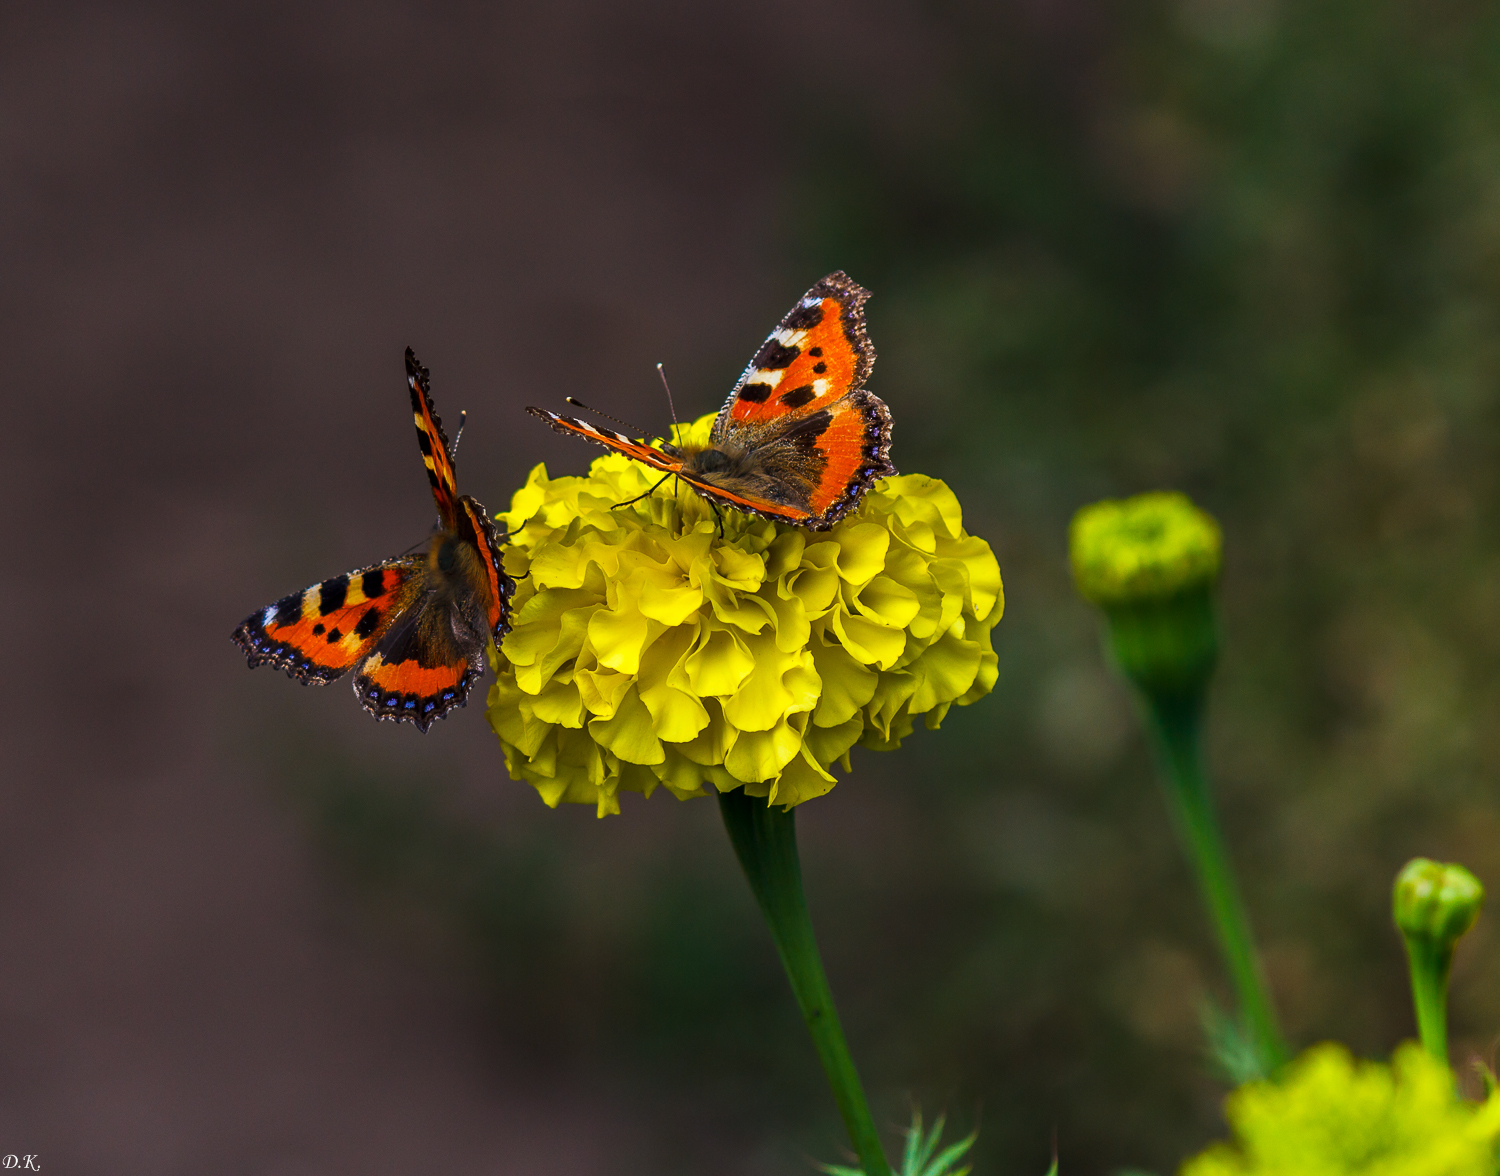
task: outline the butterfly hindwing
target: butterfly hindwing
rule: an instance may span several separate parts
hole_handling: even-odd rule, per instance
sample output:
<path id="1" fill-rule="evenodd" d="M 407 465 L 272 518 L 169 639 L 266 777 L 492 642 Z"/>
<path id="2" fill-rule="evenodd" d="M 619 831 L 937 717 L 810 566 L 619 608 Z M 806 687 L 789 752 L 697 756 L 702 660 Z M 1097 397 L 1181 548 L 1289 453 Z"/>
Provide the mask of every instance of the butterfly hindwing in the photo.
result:
<path id="1" fill-rule="evenodd" d="M 231 636 L 246 654 L 251 668 L 265 664 L 286 670 L 289 675 L 305 683 L 322 684 L 336 680 L 356 665 L 376 644 L 394 616 L 406 606 L 415 580 L 423 574 L 427 560 L 421 554 L 390 560 L 328 579 L 284 598 L 248 617 Z"/>
<path id="2" fill-rule="evenodd" d="M 510 617 L 510 600 L 516 584 L 504 570 L 499 536 L 484 507 L 472 497 L 464 496 L 459 499 L 460 515 L 460 530 L 478 549 L 484 574 L 489 588 L 487 627 L 493 641 L 498 642 L 509 629 Z"/>
<path id="3" fill-rule="evenodd" d="M 418 598 L 391 625 L 359 667 L 353 686 L 362 703 L 376 718 L 412 721 L 423 731 L 450 710 L 464 705 L 472 682 L 483 673 L 486 634 L 474 630 L 463 620 L 463 601 L 452 599 L 439 582 L 429 576 Z"/>

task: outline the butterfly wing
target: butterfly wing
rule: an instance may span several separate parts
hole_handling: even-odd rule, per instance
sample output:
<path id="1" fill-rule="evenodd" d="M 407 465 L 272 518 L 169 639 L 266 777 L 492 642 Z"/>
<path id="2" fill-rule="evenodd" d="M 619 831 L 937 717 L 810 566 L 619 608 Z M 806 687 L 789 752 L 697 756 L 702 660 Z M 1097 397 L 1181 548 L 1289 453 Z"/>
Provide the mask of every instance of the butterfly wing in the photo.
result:
<path id="1" fill-rule="evenodd" d="M 615 431 L 598 427 L 579 419 L 560 415 L 538 407 L 528 407 L 527 412 L 547 422 L 555 431 L 581 437 L 612 450 L 626 455 L 664 473 L 678 473 L 682 467 L 682 459 L 650 445 L 644 440 L 634 439 Z"/>
<path id="2" fill-rule="evenodd" d="M 471 687 L 484 671 L 484 641 L 455 622 L 456 613 L 436 582 L 429 577 L 416 601 L 396 618 L 358 668 L 353 687 L 363 706 L 378 719 L 413 722 L 424 733 L 433 721 L 465 703 Z"/>
<path id="3" fill-rule="evenodd" d="M 791 412 L 809 413 L 830 405 L 866 381 L 876 356 L 867 334 L 863 307 L 870 294 L 840 270 L 820 280 L 799 300 L 761 346 L 731 392 L 716 422 L 716 435 L 724 425 L 774 421 Z"/>
<path id="4" fill-rule="evenodd" d="M 492 640 L 498 643 L 510 627 L 510 601 L 515 589 L 515 581 L 504 571 L 500 540 L 497 530 L 481 504 L 471 497 L 465 496 L 459 499 L 460 515 L 459 533 L 477 548 L 489 594 L 487 605 L 487 627 Z"/>
<path id="5" fill-rule="evenodd" d="M 486 645 L 501 638 L 509 627 L 509 603 L 515 583 L 503 570 L 498 534 L 481 504 L 466 495 L 457 501 L 459 516 L 455 531 L 434 536 L 423 574 L 402 612 L 396 615 L 357 669 L 353 687 L 363 706 L 379 719 L 414 722 L 424 733 L 432 722 L 465 703 L 472 685 L 484 672 Z"/>
<path id="6" fill-rule="evenodd" d="M 271 665 L 307 684 L 324 684 L 343 676 L 373 649 L 394 618 L 410 601 L 415 586 L 426 567 L 425 555 L 400 557 L 331 578 L 285 597 L 250 616 L 231 635 L 246 654 L 250 666 Z"/>
<path id="7" fill-rule="evenodd" d="M 746 368 L 714 423 L 714 445 L 733 459 L 734 472 L 726 476 L 707 475 L 708 492 L 718 490 L 730 504 L 770 517 L 824 530 L 853 508 L 873 480 L 896 472 L 888 457 L 893 423 L 885 403 L 861 386 L 873 367 L 875 353 L 866 331 L 863 307 L 870 294 L 840 271 L 817 282 L 781 321 Z"/>
<path id="8" fill-rule="evenodd" d="M 407 348 L 405 354 L 407 374 L 419 445 L 443 529 L 453 530 L 458 517 L 456 479 L 452 449 L 444 432 L 430 396 L 430 380 L 428 370 L 419 363 L 411 349 Z"/>

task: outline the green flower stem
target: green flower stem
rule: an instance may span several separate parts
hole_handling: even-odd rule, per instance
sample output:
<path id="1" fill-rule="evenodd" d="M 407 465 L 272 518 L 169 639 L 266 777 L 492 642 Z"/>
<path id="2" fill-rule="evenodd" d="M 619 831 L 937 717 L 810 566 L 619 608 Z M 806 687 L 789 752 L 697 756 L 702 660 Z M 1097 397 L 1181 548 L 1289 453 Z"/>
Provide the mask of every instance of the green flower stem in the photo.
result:
<path id="1" fill-rule="evenodd" d="M 1447 990 L 1453 952 L 1451 946 L 1445 948 L 1435 943 L 1414 937 L 1407 943 L 1413 999 L 1421 1044 L 1431 1056 L 1444 1064 L 1448 1064 L 1447 1019 Z"/>
<path id="2" fill-rule="evenodd" d="M 1226 854 L 1202 760 L 1200 739 L 1203 691 L 1172 693 L 1146 691 L 1142 693 L 1147 705 L 1151 735 L 1169 808 L 1193 867 L 1239 1001 L 1240 1013 L 1254 1045 L 1264 1075 L 1269 1076 L 1288 1056 L 1250 931 L 1248 919 Z"/>
<path id="3" fill-rule="evenodd" d="M 783 810 L 768 804 L 765 799 L 747 796 L 742 788 L 718 794 L 721 811 L 730 840 L 766 921 L 823 1066 L 865 1176 L 891 1176 L 857 1072 L 850 1056 L 821 961 L 804 896 L 795 836 L 795 809 Z"/>

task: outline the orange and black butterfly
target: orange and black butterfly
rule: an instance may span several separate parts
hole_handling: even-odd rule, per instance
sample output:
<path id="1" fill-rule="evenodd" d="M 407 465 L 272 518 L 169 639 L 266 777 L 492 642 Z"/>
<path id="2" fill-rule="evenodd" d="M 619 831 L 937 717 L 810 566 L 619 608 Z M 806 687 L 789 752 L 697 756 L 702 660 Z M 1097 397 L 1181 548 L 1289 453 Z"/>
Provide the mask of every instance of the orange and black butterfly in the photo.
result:
<path id="1" fill-rule="evenodd" d="M 408 348 L 405 358 L 418 441 L 438 511 L 438 525 L 425 552 L 404 555 L 329 579 L 281 599 L 247 618 L 232 635 L 253 667 L 269 663 L 306 684 L 327 684 L 355 669 L 353 687 L 363 706 L 379 720 L 412 721 L 424 733 L 433 721 L 465 703 L 472 684 L 484 672 L 486 644 L 500 639 L 509 628 L 509 600 L 515 584 L 502 568 L 499 536 L 481 504 L 455 490 L 454 455 L 428 393 L 428 374 Z"/>
<path id="2" fill-rule="evenodd" d="M 533 406 L 527 409 L 559 431 L 581 436 L 683 480 L 710 503 L 817 530 L 826 529 L 855 507 L 874 479 L 897 473 L 889 458 L 893 422 L 887 406 L 863 386 L 876 356 L 865 329 L 863 306 L 870 294 L 840 271 L 823 278 L 798 302 L 759 349 L 715 419 L 708 447 L 692 448 L 664 443 L 657 445 Z"/>

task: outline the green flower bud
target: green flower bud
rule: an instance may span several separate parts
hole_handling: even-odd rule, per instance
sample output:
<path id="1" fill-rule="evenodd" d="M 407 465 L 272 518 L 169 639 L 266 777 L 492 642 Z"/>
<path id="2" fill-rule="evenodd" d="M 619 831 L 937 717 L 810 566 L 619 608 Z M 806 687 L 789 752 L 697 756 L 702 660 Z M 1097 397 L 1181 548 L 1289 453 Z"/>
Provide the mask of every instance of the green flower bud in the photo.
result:
<path id="1" fill-rule="evenodd" d="M 1462 865 L 1440 863 L 1424 858 L 1414 858 L 1397 875 L 1393 893 L 1393 916 L 1397 927 L 1408 939 L 1419 938 L 1442 950 L 1449 950 L 1471 928 L 1479 913 L 1484 895 L 1482 883 Z"/>
<path id="2" fill-rule="evenodd" d="M 1221 565 L 1222 537 L 1217 523 L 1181 493 L 1155 492 L 1120 501 L 1103 501 L 1079 510 L 1070 527 L 1071 563 L 1080 594 L 1103 609 L 1108 621 L 1110 650 L 1121 671 L 1148 693 L 1188 694 L 1203 688 L 1217 658 L 1217 632 L 1211 593 Z"/>

